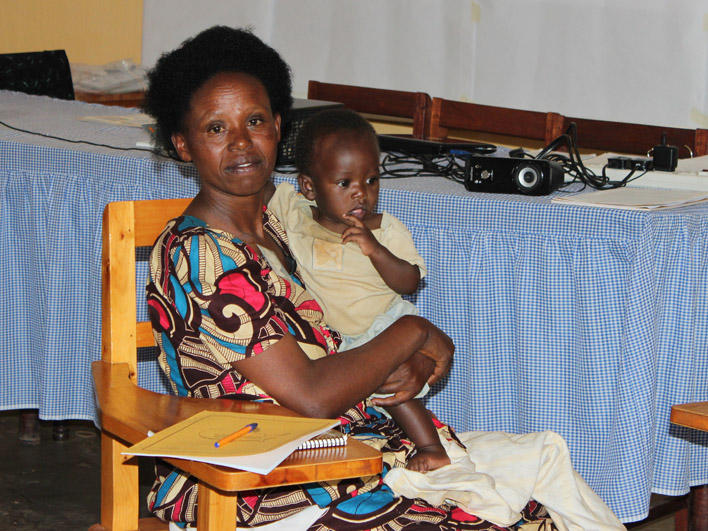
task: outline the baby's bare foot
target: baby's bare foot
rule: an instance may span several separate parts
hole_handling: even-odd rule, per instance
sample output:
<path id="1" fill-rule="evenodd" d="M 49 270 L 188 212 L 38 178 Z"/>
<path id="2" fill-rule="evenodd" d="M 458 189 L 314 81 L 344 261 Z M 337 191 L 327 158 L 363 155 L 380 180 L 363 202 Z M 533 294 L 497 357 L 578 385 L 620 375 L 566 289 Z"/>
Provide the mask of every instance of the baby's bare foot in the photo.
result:
<path id="1" fill-rule="evenodd" d="M 441 444 L 437 445 L 418 449 L 416 454 L 408 462 L 406 466 L 407 469 L 423 473 L 434 470 L 450 463 L 450 460 Z"/>

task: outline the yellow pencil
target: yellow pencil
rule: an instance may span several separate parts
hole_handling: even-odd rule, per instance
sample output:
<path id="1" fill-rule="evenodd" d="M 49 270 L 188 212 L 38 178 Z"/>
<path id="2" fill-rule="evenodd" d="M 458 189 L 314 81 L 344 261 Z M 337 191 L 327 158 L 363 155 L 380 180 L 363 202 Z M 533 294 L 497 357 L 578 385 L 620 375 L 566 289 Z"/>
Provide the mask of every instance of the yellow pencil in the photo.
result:
<path id="1" fill-rule="evenodd" d="M 256 429 L 258 423 L 252 423 L 247 425 L 233 433 L 229 435 L 224 437 L 218 441 L 214 443 L 214 446 L 218 448 L 225 445 L 242 436 L 247 434 Z"/>

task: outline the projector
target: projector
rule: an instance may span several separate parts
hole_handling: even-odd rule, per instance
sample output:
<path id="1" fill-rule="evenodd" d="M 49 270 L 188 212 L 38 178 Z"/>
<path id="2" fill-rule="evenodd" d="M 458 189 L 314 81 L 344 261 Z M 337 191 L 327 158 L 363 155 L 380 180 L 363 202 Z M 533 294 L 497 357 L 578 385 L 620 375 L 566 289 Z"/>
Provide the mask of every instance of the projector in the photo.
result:
<path id="1" fill-rule="evenodd" d="M 548 195 L 564 184 L 564 172 L 560 164 L 550 160 L 506 157 L 480 156 L 469 156 L 465 162 L 464 183 L 467 190 L 478 192 L 535 195 Z"/>

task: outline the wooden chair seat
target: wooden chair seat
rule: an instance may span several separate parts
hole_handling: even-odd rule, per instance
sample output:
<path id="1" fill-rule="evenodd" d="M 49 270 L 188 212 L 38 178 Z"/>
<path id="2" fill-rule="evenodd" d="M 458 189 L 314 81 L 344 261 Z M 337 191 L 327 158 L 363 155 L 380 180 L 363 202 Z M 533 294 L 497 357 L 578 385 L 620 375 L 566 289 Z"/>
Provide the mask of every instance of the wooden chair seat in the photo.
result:
<path id="1" fill-rule="evenodd" d="M 136 320 L 135 248 L 151 245 L 168 220 L 179 215 L 190 201 L 188 199 L 118 202 L 109 204 L 104 212 L 103 235 L 103 320 L 102 359 L 93 363 L 92 368 L 101 425 L 101 523 L 92 526 L 92 530 L 166 529 L 167 525 L 155 518 L 139 519 L 138 458 L 120 454 L 128 447 L 146 438 L 149 431 L 156 432 L 204 410 L 265 414 L 296 415 L 292 411 L 276 405 L 225 399 L 200 399 L 161 394 L 137 387 L 137 347 L 155 346 L 149 324 Z M 382 471 L 382 458 L 379 452 L 351 438 L 346 446 L 338 449 L 298 451 L 292 454 L 269 474 L 264 475 L 183 459 L 165 459 L 199 480 L 198 530 L 235 530 L 237 495 L 239 491 L 371 475 Z"/>

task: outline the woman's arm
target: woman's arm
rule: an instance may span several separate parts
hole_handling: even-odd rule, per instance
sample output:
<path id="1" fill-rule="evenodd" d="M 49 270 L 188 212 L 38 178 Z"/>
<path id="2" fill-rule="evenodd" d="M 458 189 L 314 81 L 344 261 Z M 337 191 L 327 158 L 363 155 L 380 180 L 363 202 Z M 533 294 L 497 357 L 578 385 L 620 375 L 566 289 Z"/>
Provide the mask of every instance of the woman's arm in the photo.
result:
<path id="1" fill-rule="evenodd" d="M 372 393 L 386 382 L 390 391 L 404 390 L 394 398 L 387 399 L 389 405 L 401 402 L 419 391 L 425 378 L 434 381 L 436 374 L 443 375 L 449 366 L 453 350 L 452 344 L 446 336 L 425 319 L 413 316 L 404 316 L 369 342 L 342 355 L 334 355 L 314 360 L 308 359 L 293 337 L 288 335 L 258 355 L 233 363 L 235 369 L 257 385 L 283 405 L 304 415 L 314 417 L 336 417 Z M 424 372 L 412 386 L 410 381 L 402 381 L 398 386 L 387 381 L 391 373 L 422 355 L 429 356 L 436 363 L 431 377 L 429 363 L 411 363 Z"/>

